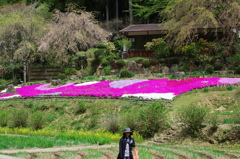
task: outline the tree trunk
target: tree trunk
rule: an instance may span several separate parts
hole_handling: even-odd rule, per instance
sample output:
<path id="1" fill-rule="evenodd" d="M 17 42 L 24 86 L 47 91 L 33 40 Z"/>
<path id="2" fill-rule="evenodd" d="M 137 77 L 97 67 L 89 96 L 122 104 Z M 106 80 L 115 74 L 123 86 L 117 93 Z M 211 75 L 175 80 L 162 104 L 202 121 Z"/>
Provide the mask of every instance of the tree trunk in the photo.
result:
<path id="1" fill-rule="evenodd" d="M 106 18 L 107 28 L 109 31 L 109 2 L 110 1 L 106 0 L 107 4 L 106 2 Z"/>
<path id="2" fill-rule="evenodd" d="M 27 73 L 27 63 L 28 62 L 24 61 L 23 71 L 24 77 L 23 75 L 24 81 L 25 84 L 27 80 L 26 81 Z"/>
<path id="3" fill-rule="evenodd" d="M 117 23 L 116 30 L 117 32 L 119 27 L 118 22 L 119 17 L 118 12 L 118 0 L 116 0 L 116 19 Z"/>
<path id="4" fill-rule="evenodd" d="M 132 0 L 129 0 L 129 14 L 130 24 L 134 23 L 133 22 L 133 17 L 132 4 Z"/>

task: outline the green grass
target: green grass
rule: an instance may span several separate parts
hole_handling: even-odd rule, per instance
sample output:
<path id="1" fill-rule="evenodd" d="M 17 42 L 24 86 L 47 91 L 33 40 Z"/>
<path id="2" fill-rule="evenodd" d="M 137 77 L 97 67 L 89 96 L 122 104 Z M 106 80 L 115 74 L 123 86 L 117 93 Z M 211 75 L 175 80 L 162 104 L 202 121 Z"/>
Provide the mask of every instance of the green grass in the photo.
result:
<path id="1" fill-rule="evenodd" d="M 77 145 L 82 143 L 81 141 L 77 140 L 64 139 L 48 137 L 32 136 L 25 137 L 21 136 L 12 136 L 0 135 L 0 149 L 9 149 L 13 148 L 18 149 L 29 148 L 38 147 L 47 148 L 57 146 L 64 146 Z"/>

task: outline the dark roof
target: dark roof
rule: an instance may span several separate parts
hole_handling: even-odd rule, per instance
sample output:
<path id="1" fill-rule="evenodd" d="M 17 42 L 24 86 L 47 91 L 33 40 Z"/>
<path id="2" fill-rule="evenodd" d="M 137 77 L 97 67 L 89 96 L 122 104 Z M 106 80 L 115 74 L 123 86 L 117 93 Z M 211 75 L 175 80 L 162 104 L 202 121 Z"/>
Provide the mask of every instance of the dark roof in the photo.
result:
<path id="1" fill-rule="evenodd" d="M 130 32 L 145 31 L 158 31 L 165 30 L 164 28 L 163 30 L 163 25 L 161 24 L 134 24 L 136 25 L 131 25 L 119 31 L 120 32 Z"/>

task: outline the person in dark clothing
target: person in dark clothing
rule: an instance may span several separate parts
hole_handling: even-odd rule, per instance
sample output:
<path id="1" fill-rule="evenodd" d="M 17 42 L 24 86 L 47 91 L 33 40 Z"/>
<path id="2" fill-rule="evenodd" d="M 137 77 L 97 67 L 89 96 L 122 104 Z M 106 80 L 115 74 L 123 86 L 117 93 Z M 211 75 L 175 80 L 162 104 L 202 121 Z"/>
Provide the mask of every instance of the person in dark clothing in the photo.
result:
<path id="1" fill-rule="evenodd" d="M 131 138 L 132 133 L 133 134 L 130 128 L 125 128 L 123 133 L 123 137 L 120 139 L 119 146 L 119 151 L 118 158 L 116 159 L 133 159 L 133 156 L 132 151 L 135 146 L 135 143 L 133 138 Z"/>

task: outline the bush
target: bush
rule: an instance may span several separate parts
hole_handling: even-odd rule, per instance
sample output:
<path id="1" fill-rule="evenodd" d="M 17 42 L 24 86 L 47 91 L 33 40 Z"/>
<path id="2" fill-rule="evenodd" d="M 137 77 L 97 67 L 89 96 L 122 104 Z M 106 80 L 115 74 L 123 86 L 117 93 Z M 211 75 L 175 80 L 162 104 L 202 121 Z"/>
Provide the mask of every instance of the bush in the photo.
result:
<path id="1" fill-rule="evenodd" d="M 120 78 L 125 78 L 126 77 L 130 78 L 134 76 L 134 75 L 135 74 L 130 71 L 126 69 L 123 69 L 120 73 Z"/>
<path id="2" fill-rule="evenodd" d="M 58 78 L 62 80 L 65 79 L 66 79 L 66 75 L 63 73 L 59 73 L 58 76 Z"/>
<path id="3" fill-rule="evenodd" d="M 46 122 L 45 114 L 44 114 L 40 111 L 36 111 L 38 112 L 35 112 L 31 115 L 30 116 L 28 120 L 28 125 L 34 130 L 38 130 L 43 128 Z"/>
<path id="4" fill-rule="evenodd" d="M 149 62 L 150 60 L 150 65 L 154 66 L 158 65 L 159 61 L 156 59 L 150 59 Z"/>
<path id="5" fill-rule="evenodd" d="M 66 68 L 64 72 L 66 76 L 67 74 L 67 76 L 70 75 L 75 75 L 77 72 L 78 71 L 74 68 Z"/>
<path id="6" fill-rule="evenodd" d="M 150 66 L 150 61 L 147 59 L 146 59 L 142 61 L 142 64 L 144 68 L 149 68 Z"/>
<path id="7" fill-rule="evenodd" d="M 111 73 L 111 66 L 107 66 L 103 68 L 102 70 L 102 72 L 103 70 L 102 75 L 110 75 Z"/>
<path id="8" fill-rule="evenodd" d="M 6 111 L 1 111 L 0 114 L 0 126 L 3 127 L 7 126 L 8 116 L 8 115 Z"/>
<path id="9" fill-rule="evenodd" d="M 119 117 L 115 116 L 111 116 L 107 118 L 105 127 L 106 129 L 107 130 L 113 133 L 115 133 L 121 130 L 120 129 Z"/>
<path id="10" fill-rule="evenodd" d="M 236 74 L 240 74 L 240 66 L 239 66 L 235 68 L 235 72 Z"/>
<path id="11" fill-rule="evenodd" d="M 195 105 L 190 105 L 188 106 L 184 106 L 179 109 L 177 113 L 180 120 L 185 126 L 190 135 L 197 136 L 198 136 L 199 132 L 199 131 L 202 128 L 205 116 L 209 113 L 209 109 L 208 109 L 205 107 L 203 107 Z"/>
<path id="12" fill-rule="evenodd" d="M 104 60 L 102 63 L 103 68 L 105 66 L 109 66 L 110 64 L 111 63 L 107 60 Z"/>
<path id="13" fill-rule="evenodd" d="M 99 44 L 95 47 L 101 49 L 106 49 L 107 48 L 105 44 L 101 43 L 102 44 Z"/>
<path id="14" fill-rule="evenodd" d="M 25 109 L 17 108 L 19 109 L 14 109 L 9 113 L 8 120 L 8 126 L 11 128 L 15 128 L 26 127 L 27 125 L 28 114 L 29 114 L 27 110 Z"/>
<path id="15" fill-rule="evenodd" d="M 207 75 L 208 74 L 213 74 L 214 72 L 214 68 L 212 66 L 208 66 L 205 71 Z"/>
<path id="16" fill-rule="evenodd" d="M 77 109 L 76 107 L 75 114 L 77 115 L 85 113 L 87 109 L 84 102 L 83 101 L 79 101 L 78 104 Z"/>
<path id="17" fill-rule="evenodd" d="M 163 103 L 159 102 L 155 102 L 150 105 L 141 108 L 140 113 L 138 119 L 137 118 L 138 124 L 138 128 L 137 130 L 140 134 L 141 135 L 146 138 L 153 137 L 155 133 L 160 132 L 158 131 L 163 130 L 168 126 L 167 119 L 167 110 Z"/>
<path id="18" fill-rule="evenodd" d="M 214 64 L 214 70 L 221 70 L 223 68 L 222 64 Z"/>
<path id="19" fill-rule="evenodd" d="M 118 60 L 117 59 L 116 64 L 118 67 L 119 68 L 123 68 L 126 64 L 127 63 L 123 60 Z"/>

